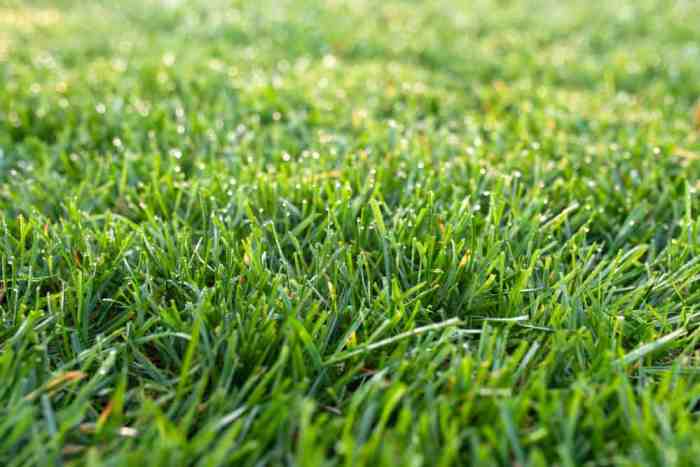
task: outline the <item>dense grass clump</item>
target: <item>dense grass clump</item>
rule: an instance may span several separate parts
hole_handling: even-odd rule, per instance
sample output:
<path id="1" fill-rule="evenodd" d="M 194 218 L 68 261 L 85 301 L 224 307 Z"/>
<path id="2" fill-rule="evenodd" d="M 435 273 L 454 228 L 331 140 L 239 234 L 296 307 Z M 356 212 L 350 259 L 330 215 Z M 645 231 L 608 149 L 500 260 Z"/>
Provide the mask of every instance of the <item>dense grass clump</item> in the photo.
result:
<path id="1" fill-rule="evenodd" d="M 24 465 L 367 465 L 700 465 L 700 197 L 700 107 L 700 4 L 692 1 L 495 1 L 229 0 L 5 1 L 0 2 L 0 465 Z"/>

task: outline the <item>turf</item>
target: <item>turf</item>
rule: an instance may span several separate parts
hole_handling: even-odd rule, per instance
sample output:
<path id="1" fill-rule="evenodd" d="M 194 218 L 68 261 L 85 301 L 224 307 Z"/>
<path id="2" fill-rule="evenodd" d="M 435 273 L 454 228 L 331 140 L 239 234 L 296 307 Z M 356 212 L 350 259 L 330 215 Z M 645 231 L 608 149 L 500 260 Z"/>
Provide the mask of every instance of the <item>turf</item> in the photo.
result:
<path id="1" fill-rule="evenodd" d="M 237 465 L 360 466 L 393 465 L 700 465 L 700 198 L 700 106 L 700 4 L 692 1 L 364 1 L 326 0 L 50 2 L 0 1 L 0 465 Z"/>

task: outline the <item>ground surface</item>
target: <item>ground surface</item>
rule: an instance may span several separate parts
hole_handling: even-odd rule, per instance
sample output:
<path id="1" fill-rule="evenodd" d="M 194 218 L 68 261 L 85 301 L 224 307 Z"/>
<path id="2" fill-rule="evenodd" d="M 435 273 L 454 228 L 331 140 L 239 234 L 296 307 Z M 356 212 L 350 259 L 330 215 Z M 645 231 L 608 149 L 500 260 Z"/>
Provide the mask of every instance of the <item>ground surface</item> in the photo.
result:
<path id="1" fill-rule="evenodd" d="M 700 303 L 699 138 L 693 108 L 700 94 L 700 4 L 693 1 L 479 1 L 381 2 L 332 0 L 50 2 L 1 1 L 0 9 L 0 465 L 453 465 L 691 465 L 700 463 Z"/>

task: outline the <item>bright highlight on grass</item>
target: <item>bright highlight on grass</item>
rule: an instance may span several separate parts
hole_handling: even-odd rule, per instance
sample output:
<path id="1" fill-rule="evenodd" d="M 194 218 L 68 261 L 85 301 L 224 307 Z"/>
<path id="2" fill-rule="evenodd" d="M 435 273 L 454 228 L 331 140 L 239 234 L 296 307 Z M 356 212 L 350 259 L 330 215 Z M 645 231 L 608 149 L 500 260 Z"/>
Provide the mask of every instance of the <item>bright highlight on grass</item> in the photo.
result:
<path id="1" fill-rule="evenodd" d="M 699 465 L 700 453 L 700 198 L 700 47 L 700 4 L 689 1 L 562 2 L 553 0 L 473 1 L 228 0 L 81 2 L 73 0 L 10 0 L 0 5 L 0 466 L 187 465 L 208 466 Z"/>

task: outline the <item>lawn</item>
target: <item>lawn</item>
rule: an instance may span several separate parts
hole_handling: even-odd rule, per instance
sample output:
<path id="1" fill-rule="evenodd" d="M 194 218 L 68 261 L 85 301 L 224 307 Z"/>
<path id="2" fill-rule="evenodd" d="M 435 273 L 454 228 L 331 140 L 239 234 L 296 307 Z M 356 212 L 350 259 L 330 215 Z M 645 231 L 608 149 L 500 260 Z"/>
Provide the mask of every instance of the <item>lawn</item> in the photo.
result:
<path id="1" fill-rule="evenodd" d="M 631 466 L 700 466 L 700 20 L 699 1 L 432 0 L 428 1 L 312 0 L 94 0 L 0 0 L 0 466 L 264 466 L 626 465 Z"/>

